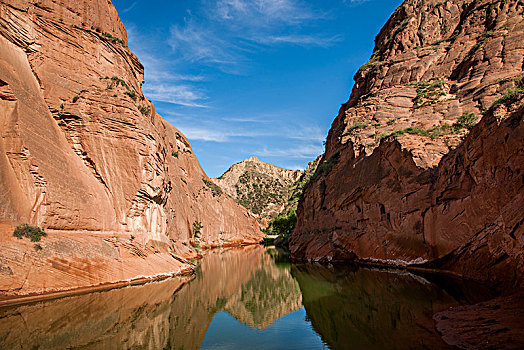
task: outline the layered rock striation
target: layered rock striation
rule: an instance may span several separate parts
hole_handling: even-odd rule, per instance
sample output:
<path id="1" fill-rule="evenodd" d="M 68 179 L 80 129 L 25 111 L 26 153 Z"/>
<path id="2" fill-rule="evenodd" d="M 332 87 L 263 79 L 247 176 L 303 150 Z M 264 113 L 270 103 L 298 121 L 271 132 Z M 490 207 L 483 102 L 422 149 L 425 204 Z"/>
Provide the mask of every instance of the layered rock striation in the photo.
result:
<path id="1" fill-rule="evenodd" d="M 128 48 L 126 31 L 111 1 L 100 0 L 80 1 L 42 1 L 11 0 L 0 3 L 0 221 L 12 225 L 24 222 L 44 227 L 47 232 L 67 232 L 76 240 L 95 235 L 102 245 L 107 237 L 135 236 L 135 243 L 160 242 L 168 246 L 168 252 L 176 253 L 175 248 L 190 243 L 208 246 L 259 242 L 262 234 L 254 218 L 230 198 L 214 191 L 206 183 L 209 179 L 200 166 L 187 140 L 182 133 L 157 114 L 154 106 L 141 92 L 144 74 L 142 64 Z M 2 241 L 2 254 L 8 249 L 26 249 L 14 239 Z M 39 263 L 47 258 L 39 253 L 31 261 Z M 2 263 L 9 267 L 9 257 Z M 46 252 L 45 239 L 41 245 Z M 156 272 L 167 272 L 159 267 Z"/>
<path id="2" fill-rule="evenodd" d="M 524 139 L 522 120 L 524 45 L 524 3 L 517 1 L 463 1 L 407 0 L 397 9 L 377 36 L 372 57 L 355 75 L 355 84 L 348 102 L 343 105 L 329 132 L 325 154 L 299 205 L 297 225 L 290 242 L 292 253 L 296 259 L 331 261 L 356 260 L 401 265 L 422 263 L 496 285 L 522 286 L 524 273 L 522 246 L 524 239 L 523 189 Z"/>

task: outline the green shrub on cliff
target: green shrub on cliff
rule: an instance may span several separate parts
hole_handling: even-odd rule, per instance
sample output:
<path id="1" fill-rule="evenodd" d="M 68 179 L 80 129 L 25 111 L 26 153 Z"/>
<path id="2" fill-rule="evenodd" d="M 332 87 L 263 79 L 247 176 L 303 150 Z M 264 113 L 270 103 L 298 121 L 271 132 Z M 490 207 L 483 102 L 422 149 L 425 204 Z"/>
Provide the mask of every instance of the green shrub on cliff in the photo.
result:
<path id="1" fill-rule="evenodd" d="M 419 127 L 409 127 L 405 129 L 397 130 L 390 132 L 384 132 L 380 135 L 380 139 L 399 136 L 405 134 L 431 137 L 433 139 L 434 137 L 447 135 L 454 134 L 458 134 L 464 129 L 470 130 L 474 126 L 475 126 L 479 118 L 473 113 L 466 112 L 459 117 L 458 117 L 457 121 L 451 125 L 445 123 L 441 125 L 435 125 L 428 129 L 423 129 Z"/>
<path id="2" fill-rule="evenodd" d="M 445 96 L 447 93 L 447 89 L 448 85 L 444 80 L 438 77 L 436 77 L 429 80 L 423 80 L 416 82 L 407 83 L 406 86 L 411 86 L 416 87 L 417 93 L 416 97 L 412 99 L 413 103 L 413 109 L 416 109 L 425 106 L 433 104 L 438 102 L 441 96 Z"/>
<path id="3" fill-rule="evenodd" d="M 356 123 L 355 123 L 351 126 L 348 129 L 346 133 L 341 136 L 345 136 L 350 135 L 352 134 L 359 129 L 363 129 L 367 128 L 370 124 L 371 123 L 363 122 L 358 122 Z"/>
<path id="4" fill-rule="evenodd" d="M 202 223 L 199 221 L 195 220 L 193 223 L 193 235 L 195 238 L 199 238 L 201 233 L 201 230 L 203 227 Z"/>
<path id="5" fill-rule="evenodd" d="M 112 34 L 105 32 L 101 35 L 109 40 L 114 44 L 119 43 L 123 45 L 125 42 L 123 40 L 113 36 Z"/>
<path id="6" fill-rule="evenodd" d="M 127 91 L 123 93 L 128 96 L 132 99 L 132 100 L 136 102 L 137 98 L 137 96 L 135 92 L 136 91 L 128 90 Z"/>
<path id="7" fill-rule="evenodd" d="M 465 128 L 469 130 L 470 129 L 477 123 L 478 119 L 478 117 L 474 114 L 476 113 L 471 113 L 465 112 L 465 113 L 461 115 L 458 119 L 456 123 L 452 124 L 456 129 L 460 129 Z"/>
<path id="8" fill-rule="evenodd" d="M 139 97 L 137 93 L 133 88 L 129 86 L 125 80 L 120 78 L 117 76 L 112 76 L 111 78 L 105 77 L 99 79 L 110 79 L 112 83 L 108 84 L 106 89 L 113 89 L 114 87 L 123 86 L 126 90 L 123 94 L 129 96 L 135 103 Z M 139 109 L 142 114 L 146 115 L 150 113 L 150 107 L 144 106 L 139 106 Z M 112 96 L 116 97 L 116 95 Z"/>
<path id="9" fill-rule="evenodd" d="M 512 89 L 511 88 L 506 90 L 502 96 L 495 100 L 495 101 L 492 106 L 492 108 L 494 108 L 502 104 L 503 104 L 517 100 L 524 91 L 524 90 L 520 88 Z"/>
<path id="10" fill-rule="evenodd" d="M 333 167 L 337 164 L 340 157 L 340 151 L 336 151 L 335 153 L 330 156 L 327 160 L 325 160 L 319 164 L 315 172 L 311 178 L 311 182 L 314 182 L 318 180 L 321 176 L 328 175 L 331 171 Z"/>
<path id="11" fill-rule="evenodd" d="M 385 64 L 387 62 L 380 61 L 380 58 L 376 56 L 373 55 L 371 59 L 360 67 L 359 70 L 361 72 L 365 72 L 368 70 L 373 69 L 376 67 L 380 67 L 380 66 Z"/>
<path id="12" fill-rule="evenodd" d="M 23 224 L 18 226 L 17 226 L 14 231 L 13 236 L 17 237 L 17 238 L 21 239 L 25 237 L 30 238 L 31 242 L 39 242 L 41 239 L 41 237 L 46 237 L 47 235 L 43 230 L 38 227 L 31 226 L 27 224 Z"/>
<path id="13" fill-rule="evenodd" d="M 149 115 L 151 111 L 151 108 L 147 106 L 143 105 L 145 106 L 140 105 L 142 106 L 139 106 L 139 111 L 144 115 Z"/>
<path id="14" fill-rule="evenodd" d="M 503 94 L 503 95 L 496 99 L 488 110 L 497 108 L 499 105 L 511 103 L 516 102 L 524 93 L 524 74 L 521 74 L 514 80 L 515 88 L 508 88 Z"/>
<path id="15" fill-rule="evenodd" d="M 524 89 L 524 74 L 521 74 L 515 81 L 517 88 L 522 89 Z"/>

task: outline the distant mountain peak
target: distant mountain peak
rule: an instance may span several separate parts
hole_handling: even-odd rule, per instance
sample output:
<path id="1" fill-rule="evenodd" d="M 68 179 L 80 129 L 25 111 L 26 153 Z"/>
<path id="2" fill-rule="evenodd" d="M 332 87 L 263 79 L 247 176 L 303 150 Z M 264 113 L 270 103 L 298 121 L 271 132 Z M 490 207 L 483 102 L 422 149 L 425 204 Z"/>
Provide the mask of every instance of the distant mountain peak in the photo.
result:
<path id="1" fill-rule="evenodd" d="M 218 178 L 212 179 L 212 181 L 223 189 L 223 191 L 233 198 L 241 205 L 245 207 L 258 219 L 262 226 L 266 226 L 267 222 L 273 219 L 286 207 L 289 198 L 297 181 L 300 179 L 304 172 L 299 170 L 290 170 L 281 168 L 269 163 L 262 162 L 256 156 L 252 156 L 244 160 L 231 166 L 227 171 Z"/>

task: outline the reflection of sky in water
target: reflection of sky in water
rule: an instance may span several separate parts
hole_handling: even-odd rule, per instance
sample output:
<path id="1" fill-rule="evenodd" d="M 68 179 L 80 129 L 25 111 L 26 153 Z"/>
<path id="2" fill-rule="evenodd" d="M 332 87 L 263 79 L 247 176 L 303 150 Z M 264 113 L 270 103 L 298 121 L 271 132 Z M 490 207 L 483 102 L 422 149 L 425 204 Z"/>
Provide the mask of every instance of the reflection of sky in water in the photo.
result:
<path id="1" fill-rule="evenodd" d="M 271 323 L 266 329 L 262 330 L 240 323 L 233 317 L 225 312 L 220 312 L 215 315 L 208 329 L 204 340 L 201 347 L 203 349 L 311 349 L 322 349 L 328 348 L 322 342 L 319 336 L 312 328 L 310 322 L 306 320 L 306 312 L 304 307 Z"/>

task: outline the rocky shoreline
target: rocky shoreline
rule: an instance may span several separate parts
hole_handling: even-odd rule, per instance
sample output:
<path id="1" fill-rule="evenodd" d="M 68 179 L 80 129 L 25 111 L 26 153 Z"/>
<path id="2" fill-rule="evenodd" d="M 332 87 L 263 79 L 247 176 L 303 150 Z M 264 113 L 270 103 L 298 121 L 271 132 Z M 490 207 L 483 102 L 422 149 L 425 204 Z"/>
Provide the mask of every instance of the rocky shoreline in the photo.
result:
<path id="1" fill-rule="evenodd" d="M 201 256 L 198 251 L 180 243 L 166 244 L 162 242 L 153 242 L 140 235 L 133 237 L 116 233 L 77 232 L 75 233 L 49 230 L 46 237 L 39 242 L 40 250 L 33 249 L 34 243 L 13 237 L 14 226 L 4 224 L 0 226 L 0 241 L 3 251 L 0 260 L 0 306 L 55 298 L 146 283 L 173 277 L 190 275 L 194 273 L 195 263 Z M 227 242 L 221 245 L 203 245 L 201 249 L 211 249 L 221 247 L 233 247 L 260 243 L 255 240 L 251 241 Z"/>
<path id="2" fill-rule="evenodd" d="M 436 328 L 446 343 L 452 346 L 463 349 L 521 349 L 524 342 L 524 327 L 522 323 L 524 316 L 524 290 L 520 289 L 488 301 L 475 304 L 456 307 L 438 313 L 433 316 Z"/>

